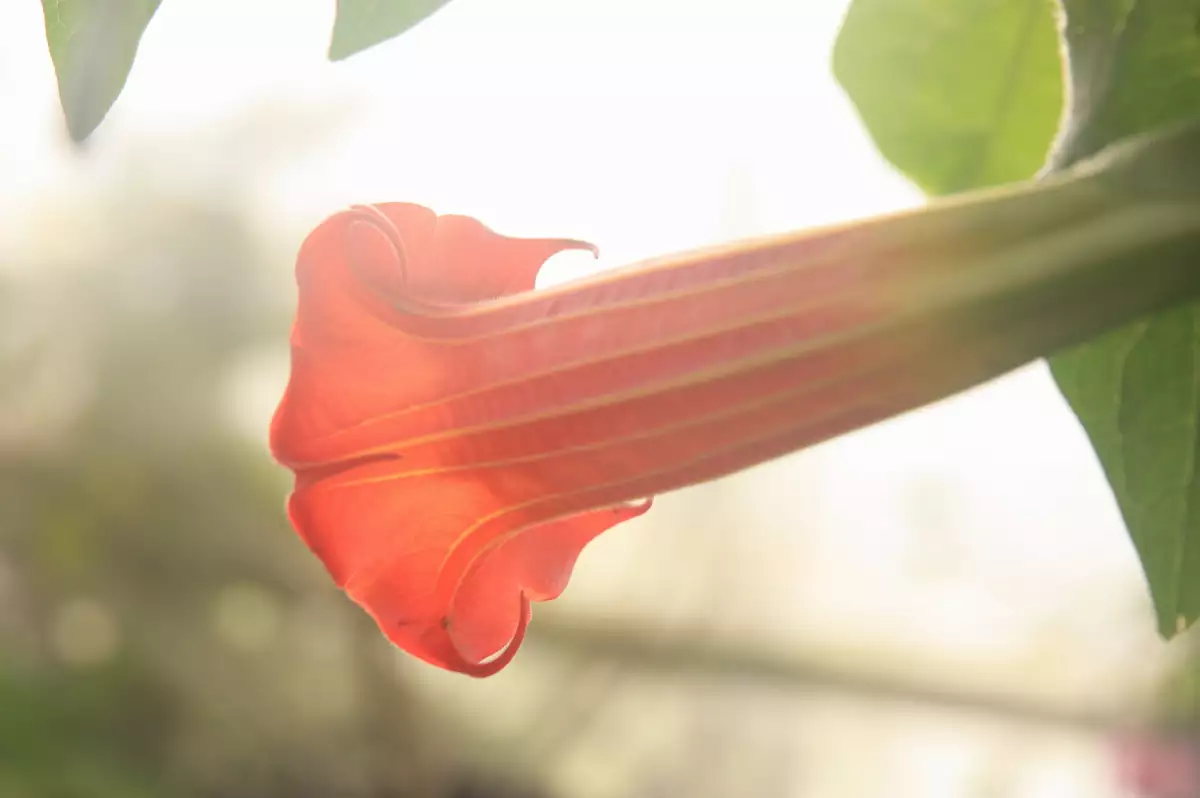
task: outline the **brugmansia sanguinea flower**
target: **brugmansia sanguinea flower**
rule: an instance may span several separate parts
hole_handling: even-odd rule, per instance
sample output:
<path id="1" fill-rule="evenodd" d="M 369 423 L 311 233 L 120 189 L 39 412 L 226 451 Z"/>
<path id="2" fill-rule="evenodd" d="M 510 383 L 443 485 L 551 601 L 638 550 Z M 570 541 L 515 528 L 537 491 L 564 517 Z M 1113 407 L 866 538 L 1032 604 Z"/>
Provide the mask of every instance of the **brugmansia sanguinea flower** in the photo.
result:
<path id="1" fill-rule="evenodd" d="M 399 203 L 356 207 L 328 218 L 303 242 L 296 269 L 300 300 L 292 334 L 292 373 L 271 429 L 273 455 L 297 475 L 288 511 L 295 528 L 342 588 L 370 613 L 395 645 L 437 666 L 478 676 L 495 673 L 513 658 L 530 619 L 530 602 L 558 597 L 582 548 L 605 529 L 648 510 L 649 496 L 726 475 L 951 394 L 1200 290 L 1200 214 L 1175 174 L 1156 167 L 1178 137 L 1125 148 L 1043 183 L 968 196 L 916 211 L 820 230 L 746 241 L 654 260 L 547 290 L 533 291 L 535 276 L 546 258 L 565 249 L 591 249 L 579 240 L 506 238 L 472 219 Z"/>

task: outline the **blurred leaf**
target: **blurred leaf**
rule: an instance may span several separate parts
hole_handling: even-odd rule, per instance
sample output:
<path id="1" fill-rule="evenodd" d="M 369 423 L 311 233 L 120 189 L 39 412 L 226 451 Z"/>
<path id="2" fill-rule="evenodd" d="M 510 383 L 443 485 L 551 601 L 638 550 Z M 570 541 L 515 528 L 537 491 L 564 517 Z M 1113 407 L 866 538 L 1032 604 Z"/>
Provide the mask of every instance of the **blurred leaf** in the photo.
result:
<path id="1" fill-rule="evenodd" d="M 42 0 L 48 46 L 55 66 L 61 102 L 70 135 L 77 142 L 83 141 L 99 125 L 122 90 L 134 61 L 140 38 L 162 0 Z"/>
<path id="2" fill-rule="evenodd" d="M 1027 178 L 1041 166 L 1059 121 L 1063 101 L 1058 47 L 1051 0 L 856 0 L 849 10 L 833 52 L 834 75 L 849 94 L 881 153 L 927 193 L 944 194 Z"/>
<path id="3" fill-rule="evenodd" d="M 163 754 L 164 738 L 178 709 L 173 696 L 151 675 L 123 663 L 98 670 L 70 672 L 52 666 L 27 673 L 0 668 L 0 763 L 0 796 L 121 796 L 131 798 L 164 794 L 162 785 L 146 760 Z"/>
<path id="4" fill-rule="evenodd" d="M 413 701 L 370 620 L 331 594 L 308 550 L 297 542 L 282 510 L 291 481 L 263 454 L 263 443 L 242 433 L 246 371 L 286 364 L 286 337 L 291 311 L 280 277 L 291 272 L 294 242 L 286 234 L 261 228 L 245 212 L 248 181 L 262 176 L 260 151 L 286 163 L 301 151 L 278 146 L 278 123 L 319 130 L 297 108 L 275 112 L 269 125 L 250 117 L 139 151 L 95 184 L 89 200 L 36 199 L 17 262 L 0 280 L 0 368 L 33 358 L 30 372 L 1 375 L 0 436 L 10 427 L 21 437 L 0 439 L 0 798 L 255 796 L 261 798 L 386 795 L 401 798 L 438 795 L 459 769 L 476 769 L 475 728 L 455 727 L 455 745 L 465 756 L 448 766 L 441 717 Z M 241 612 L 232 636 L 228 620 L 229 590 L 258 589 L 257 614 Z M 34 244 L 67 226 L 87 241 L 66 254 Z M 199 157 L 203 174 L 184 176 L 162 166 Z M 10 419 L 12 407 L 47 408 Z M 275 392 L 271 379 L 250 388 Z M 54 407 L 70 394 L 67 412 Z"/>
<path id="5" fill-rule="evenodd" d="M 1200 307 L 1191 305 L 1114 332 L 1051 360 L 1052 369 L 1061 389 L 1085 427 L 1109 479 L 1145 569 L 1156 609 L 1160 633 L 1168 637 L 1200 616 L 1200 430 Z M 1065 0 L 1066 35 L 1072 58 L 1073 106 L 1069 125 L 1054 165 L 1063 166 L 1125 136 L 1200 115 L 1200 6 L 1193 0 L 1111 0 Z"/>
<path id="6" fill-rule="evenodd" d="M 336 17 L 329 53 L 330 60 L 338 61 L 401 34 L 445 5 L 450 0 L 338 0 Z"/>

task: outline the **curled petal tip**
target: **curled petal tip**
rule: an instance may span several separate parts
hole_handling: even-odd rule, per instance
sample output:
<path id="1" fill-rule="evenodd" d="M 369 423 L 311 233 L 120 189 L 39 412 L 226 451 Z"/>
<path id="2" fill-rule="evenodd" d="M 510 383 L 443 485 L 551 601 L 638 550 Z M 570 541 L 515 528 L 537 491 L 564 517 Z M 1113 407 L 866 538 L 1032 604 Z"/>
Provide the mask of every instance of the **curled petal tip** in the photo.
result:
<path id="1" fill-rule="evenodd" d="M 405 255 L 402 241 L 394 235 L 385 220 L 384 224 L 364 213 L 351 218 L 345 229 L 344 240 L 346 256 L 351 267 L 368 285 L 376 289 L 402 290 L 405 280 Z"/>
<path id="2" fill-rule="evenodd" d="M 575 245 L 574 248 L 587 251 L 591 253 L 595 259 L 599 259 L 600 255 L 600 251 L 598 246 L 590 242 L 578 240 L 571 242 Z"/>
<path id="3" fill-rule="evenodd" d="M 453 625 L 446 625 L 445 629 L 457 659 L 452 665 L 454 669 L 474 678 L 487 678 L 504 669 L 514 658 L 523 642 L 532 614 L 530 600 L 521 594 L 520 620 L 513 637 L 505 647 L 490 658 L 477 662 L 472 661 L 463 656 L 455 638 Z"/>
<path id="4" fill-rule="evenodd" d="M 547 257 L 566 251 L 585 251 L 591 253 L 594 259 L 599 259 L 600 255 L 600 249 L 596 244 L 580 239 L 542 239 L 541 243 L 549 246 L 553 251 Z"/>

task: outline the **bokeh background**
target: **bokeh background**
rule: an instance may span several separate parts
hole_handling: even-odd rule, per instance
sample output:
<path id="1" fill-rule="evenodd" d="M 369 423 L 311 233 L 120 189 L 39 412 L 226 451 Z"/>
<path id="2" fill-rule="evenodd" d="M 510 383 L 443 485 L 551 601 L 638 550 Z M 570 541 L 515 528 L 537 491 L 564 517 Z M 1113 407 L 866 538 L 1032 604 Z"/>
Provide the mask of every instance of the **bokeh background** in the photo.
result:
<path id="1" fill-rule="evenodd" d="M 342 596 L 291 531 L 282 512 L 290 478 L 266 454 L 266 425 L 286 378 L 293 256 L 305 233 L 347 203 L 402 199 L 477 217 L 506 234 L 584 237 L 601 245 L 602 261 L 566 252 L 547 265 L 544 282 L 723 239 L 827 223 L 915 205 L 922 197 L 880 160 L 830 73 L 829 56 L 845 0 L 690 2 L 679 0 L 457 0 L 405 35 L 336 65 L 325 61 L 334 0 L 166 0 L 147 30 L 127 88 L 102 126 L 82 150 L 66 141 L 38 3 L 0 2 L 0 798 L 326 798 L 724 798 L 737 796 L 1027 798 L 1120 796 L 1112 748 L 1117 731 L 1144 718 L 1191 642 L 1159 642 L 1137 559 L 1087 441 L 1041 364 L 923 410 L 718 482 L 661 497 L 649 515 L 609 532 L 587 550 L 564 599 L 537 607 L 527 647 L 506 671 L 484 682 L 435 671 L 392 650 L 368 619 Z"/>

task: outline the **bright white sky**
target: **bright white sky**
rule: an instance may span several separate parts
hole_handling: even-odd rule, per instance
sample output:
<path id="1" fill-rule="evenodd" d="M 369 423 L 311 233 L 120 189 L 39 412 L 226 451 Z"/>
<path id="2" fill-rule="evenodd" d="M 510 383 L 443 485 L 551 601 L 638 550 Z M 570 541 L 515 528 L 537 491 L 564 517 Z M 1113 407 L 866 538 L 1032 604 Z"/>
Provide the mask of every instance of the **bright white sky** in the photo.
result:
<path id="1" fill-rule="evenodd" d="M 297 236 L 346 203 L 380 200 L 418 201 L 443 212 L 469 212 L 503 233 L 583 237 L 601 245 L 604 266 L 726 238 L 857 217 L 917 203 L 920 196 L 881 162 L 828 70 L 829 52 L 845 4 L 839 0 L 710 0 L 457 0 L 404 37 L 333 66 L 324 61 L 335 0 L 166 0 L 148 30 L 124 94 L 95 136 L 89 159 L 80 159 L 65 146 L 38 3 L 0 2 L 0 250 L 64 245 L 22 235 L 28 209 L 68 199 L 132 150 L 228 120 L 257 107 L 291 102 L 311 110 L 315 130 L 287 129 L 281 148 L 324 134 L 330 143 L 295 167 L 273 171 L 258 212 Z M 922 660 L 941 657 L 1026 687 L 1031 667 L 1053 688 L 1105 696 L 1101 678 L 1124 653 L 1108 649 L 1113 623 L 1124 646 L 1131 619 L 1146 628 L 1133 635 L 1147 651 L 1156 651 L 1139 569 L 1104 481 L 1083 435 L 1042 366 L 1035 366 L 967 395 L 660 504 L 660 525 L 687 516 L 688 503 L 726 502 L 707 522 L 738 527 L 725 559 L 749 558 L 753 574 L 721 576 L 736 584 L 732 624 L 771 636 L 860 645 L 863 638 Z M 614 595 L 627 597 L 629 612 L 661 602 L 661 582 L 652 567 L 639 582 L 628 564 L 671 558 L 681 536 L 618 533 L 600 541 L 582 564 L 565 604 L 581 609 L 612 609 Z M 930 546 L 955 553 L 958 572 L 932 576 L 914 565 L 914 529 L 941 526 Z M 567 254 L 552 262 L 554 280 L 594 267 L 592 260 Z M 936 519 L 913 516 L 923 490 L 951 501 Z M 202 172 L 213 151 L 180 152 L 174 168 Z M 955 795 L 953 784 L 910 794 Z"/>

